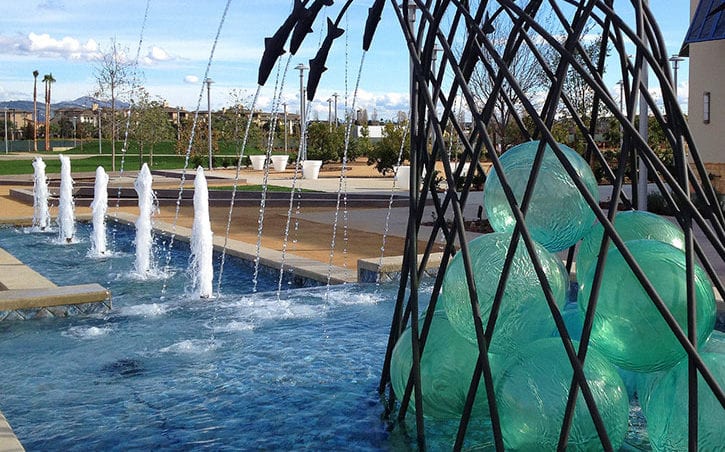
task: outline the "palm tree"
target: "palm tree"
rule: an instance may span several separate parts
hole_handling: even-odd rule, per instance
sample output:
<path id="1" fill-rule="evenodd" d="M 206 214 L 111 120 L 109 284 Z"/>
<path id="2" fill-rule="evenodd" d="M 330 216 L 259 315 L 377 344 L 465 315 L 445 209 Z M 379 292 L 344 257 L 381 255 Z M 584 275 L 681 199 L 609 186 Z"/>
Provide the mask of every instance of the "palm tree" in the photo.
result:
<path id="1" fill-rule="evenodd" d="M 33 70 L 34 81 L 33 104 L 33 133 L 34 147 L 34 151 L 37 152 L 37 78 L 39 74 L 39 70 Z"/>
<path id="2" fill-rule="evenodd" d="M 51 86 L 56 80 L 53 78 L 52 73 L 45 75 L 43 81 L 45 84 L 45 150 L 50 152 L 50 116 L 51 94 Z"/>

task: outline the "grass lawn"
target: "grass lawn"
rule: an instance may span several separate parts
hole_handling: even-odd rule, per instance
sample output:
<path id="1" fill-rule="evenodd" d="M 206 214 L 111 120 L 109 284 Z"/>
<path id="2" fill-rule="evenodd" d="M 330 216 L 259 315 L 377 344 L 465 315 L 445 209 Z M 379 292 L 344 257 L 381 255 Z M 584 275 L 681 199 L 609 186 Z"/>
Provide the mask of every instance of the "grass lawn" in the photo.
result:
<path id="1" fill-rule="evenodd" d="M 71 166 L 73 172 L 95 172 L 98 166 L 103 166 L 107 172 L 111 170 L 111 155 L 95 155 L 91 157 L 80 159 L 72 159 Z M 26 160 L 5 160 L 0 163 L 0 175 L 27 174 L 33 174 L 33 170 L 32 161 L 30 158 Z M 181 169 L 184 165 L 184 158 L 179 156 L 170 156 L 165 155 L 154 157 L 154 164 L 152 169 L 156 170 L 161 169 Z M 46 155 L 42 155 L 43 159 L 46 164 L 46 174 L 60 173 L 60 161 L 56 153 L 50 153 Z M 124 170 L 129 171 L 138 170 L 140 165 L 138 155 L 134 155 L 126 154 L 123 164 Z M 120 171 L 121 165 L 121 157 L 120 153 L 116 157 L 116 169 Z M 145 156 L 145 162 L 149 158 Z"/>
<path id="2" fill-rule="evenodd" d="M 88 142 L 61 152 L 39 152 L 46 164 L 46 174 L 60 173 L 60 162 L 57 154 L 87 155 L 89 158 L 77 159 L 72 160 L 72 172 L 94 172 L 98 166 L 103 166 L 107 172 L 111 170 L 111 156 L 112 150 L 110 141 L 102 141 L 101 152 L 99 153 L 98 142 Z M 154 164 L 151 170 L 180 169 L 184 167 L 185 156 L 176 154 L 175 142 L 162 142 L 154 145 Z M 29 153 L 26 160 L 3 160 L 0 164 L 0 175 L 25 174 L 33 174 L 33 168 L 31 163 L 33 156 Z M 215 153 L 215 167 L 236 167 L 236 161 L 237 143 L 221 142 L 219 151 Z M 138 148 L 135 143 L 130 143 L 124 158 L 123 166 L 124 170 L 133 171 L 140 169 Z M 116 142 L 116 170 L 120 170 L 122 155 L 122 142 Z M 247 149 L 244 155 L 253 155 L 262 154 L 263 151 L 256 149 Z M 143 162 L 149 162 L 148 148 L 144 148 Z M 191 158 L 187 168 L 196 167 Z M 206 163 L 206 156 L 202 160 Z"/>

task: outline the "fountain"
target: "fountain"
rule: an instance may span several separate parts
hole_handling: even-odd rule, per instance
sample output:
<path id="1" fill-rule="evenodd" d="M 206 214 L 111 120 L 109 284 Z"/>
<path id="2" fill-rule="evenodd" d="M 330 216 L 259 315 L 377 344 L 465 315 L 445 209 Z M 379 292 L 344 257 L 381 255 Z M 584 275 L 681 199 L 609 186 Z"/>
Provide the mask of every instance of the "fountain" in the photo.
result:
<path id="1" fill-rule="evenodd" d="M 102 166 L 99 166 L 96 171 L 94 189 L 94 198 L 91 204 L 92 214 L 93 233 L 91 237 L 91 248 L 89 252 L 89 256 L 99 257 L 105 255 L 107 251 L 106 224 L 106 215 L 108 207 L 108 193 L 107 189 L 108 185 L 109 177 Z"/>
<path id="2" fill-rule="evenodd" d="M 139 215 L 135 223 L 136 230 L 135 243 L 136 247 L 135 272 L 140 278 L 147 278 L 152 270 L 152 247 L 153 243 L 152 226 L 152 216 L 155 209 L 155 205 L 154 201 L 155 197 L 152 188 L 152 176 L 147 164 L 145 162 L 140 170 L 134 185 L 138 198 Z"/>
<path id="3" fill-rule="evenodd" d="M 41 231 L 45 231 L 50 225 L 50 216 L 48 202 L 49 197 L 47 179 L 45 172 L 46 165 L 41 157 L 37 157 L 33 160 L 34 176 L 34 186 L 33 190 L 34 196 L 34 204 L 33 227 Z"/>
<path id="4" fill-rule="evenodd" d="M 193 279 L 192 289 L 202 298 L 208 298 L 212 296 L 213 287 L 213 235 L 211 227 L 209 212 L 208 187 L 203 167 L 198 166 L 194 183 L 194 217 L 191 234 L 191 255 L 189 271 Z"/>
<path id="5" fill-rule="evenodd" d="M 594 315 L 615 302 L 597 292 L 615 293 L 621 278 L 608 276 L 615 270 L 629 276 L 623 295 L 637 292 L 638 300 L 653 311 L 652 321 L 683 359 L 664 381 L 688 381 L 690 397 L 677 402 L 695 416 L 700 390 L 718 400 L 706 408 L 722 406 L 723 394 L 710 371 L 712 357 L 702 360 L 694 343 L 707 336 L 710 319 L 694 309 L 699 304 L 711 314 L 708 277 L 723 295 L 716 272 L 691 234 L 696 222 L 722 257 L 723 217 L 710 203 L 713 194 L 670 86 L 666 61 L 653 68 L 661 83 L 667 118 L 655 114 L 657 122 L 678 138 L 669 142 L 680 170 L 676 175 L 664 167 L 632 124 L 633 111 L 621 112 L 599 78 L 597 62 L 575 60 L 587 20 L 595 16 L 607 39 L 637 36 L 602 2 L 579 2 L 570 20 L 557 16 L 571 35 L 563 44 L 540 26 L 535 8 L 522 11 L 512 2 L 482 2 L 494 8 L 469 11 L 469 2 L 448 2 L 449 8 L 432 9 L 419 0 L 408 5 L 426 9 L 417 23 L 414 10 L 391 2 L 412 52 L 414 86 L 411 131 L 410 206 L 406 254 L 399 287 L 333 287 L 334 296 L 310 289 L 284 293 L 266 294 L 274 285 L 243 272 L 234 275 L 235 284 L 254 282 L 254 286 L 218 299 L 212 310 L 176 291 L 160 304 L 153 302 L 154 284 L 118 284 L 120 310 L 107 318 L 80 319 L 52 326 L 53 350 L 46 350 L 23 330 L 0 345 L 0 356 L 21 357 L 0 368 L 0 380 L 7 382 L 13 416 L 58 413 L 66 420 L 93 418 L 110 425 L 80 425 L 75 438 L 65 440 L 66 422 L 61 422 L 58 447 L 67 447 L 97 431 L 88 447 L 103 449 L 117 444 L 118 421 L 128 419 L 138 434 L 126 440 L 137 448 L 195 446 L 273 449 L 410 448 L 433 449 L 473 447 L 529 449 L 544 444 L 549 449 L 572 447 L 613 449 L 632 440 L 626 421 L 643 421 L 635 400 L 630 405 L 619 374 L 599 349 L 608 325 Z M 694 278 L 655 277 L 642 269 L 655 262 L 648 251 L 666 246 L 627 242 L 613 226 L 619 201 L 629 208 L 639 205 L 624 194 L 626 165 L 610 168 L 592 136 L 598 114 L 609 114 L 622 124 L 628 139 L 620 151 L 625 162 L 632 152 L 657 170 L 656 181 L 677 212 L 684 239 L 683 250 L 668 250 L 677 260 L 676 276 L 697 275 L 697 294 L 686 293 Z M 522 106 L 511 114 L 532 156 L 522 174 L 514 175 L 500 158 L 487 128 L 496 100 L 511 106 L 516 82 L 510 64 L 518 50 L 535 42 L 548 42 L 562 59 L 544 70 L 548 97 L 539 108 L 517 91 Z M 495 207 L 506 214 L 505 230 L 480 241 L 468 241 L 462 210 L 476 196 L 470 190 L 473 175 L 486 176 L 478 163 L 484 154 L 492 161 L 502 192 Z M 613 199 L 606 210 L 601 206 L 550 130 L 562 107 L 575 118 L 575 128 L 587 137 L 585 161 L 598 163 L 612 180 Z M 586 209 L 602 227 L 593 249 L 614 250 L 600 253 L 580 280 L 581 292 L 566 290 L 577 243 L 587 231 L 566 221 L 554 228 L 541 228 L 528 221 L 541 203 L 557 217 L 574 207 Z M 630 111 L 640 87 L 642 61 L 659 62 L 652 54 L 667 55 L 656 39 L 648 38 L 650 51 L 637 39 L 635 62 L 624 53 L 625 42 L 615 42 Z M 434 282 L 420 281 L 422 264 L 429 258 L 432 247 L 418 251 L 421 210 L 431 200 L 437 212 L 429 243 L 442 232 L 447 244 Z M 141 213 L 136 224 L 137 273 L 149 272 L 138 264 L 138 255 L 150 255 L 153 196 L 150 173 L 145 165 L 136 182 Z M 561 87 L 567 68 L 573 66 L 593 92 L 595 110 L 586 118 L 574 111 Z M 577 201 L 561 202 L 563 189 L 537 200 L 535 181 L 551 152 Z M 535 332 L 531 327 L 512 339 L 500 332 L 523 311 L 533 311 L 526 304 L 535 304 L 539 316 L 554 325 Z M 482 106 L 474 102 L 468 84 L 477 63 L 493 81 L 491 100 Z M 642 411 L 668 411 L 672 384 L 657 383 Z M 533 239 L 560 226 L 572 237 L 550 242 L 551 251 L 568 250 L 566 265 Z M 465 149 L 455 169 L 442 145 L 449 125 Z M 461 48 L 466 55 L 455 54 L 441 24 L 466 27 Z M 451 115 L 456 99 L 463 98 L 475 115 L 471 126 Z M 436 162 L 442 163 L 448 191 L 434 191 L 430 183 Z M 685 294 L 674 319 L 660 291 Z M 81 377 L 58 391 L 62 378 L 41 379 L 45 369 Z M 706 199 L 706 222 L 688 197 L 690 185 Z M 497 20 L 516 20 L 516 25 L 500 38 L 489 37 L 500 25 Z M 66 279 L 94 272 L 122 280 L 110 267 L 84 269 Z M 435 44 L 444 48 L 439 73 L 431 69 Z M 368 24 L 373 29 L 386 2 L 375 1 Z M 699 179 L 689 176 L 683 143 L 688 145 Z M 453 340 L 467 357 L 463 364 L 448 353 Z M 415 412 L 416 437 L 406 434 L 409 408 Z M 93 399 L 79 414 L 68 398 L 88 399 Z M 582 321 L 568 323 L 563 317 L 571 304 Z M 635 429 L 636 447 L 648 448 L 645 432 Z M 298 1 L 286 29 L 298 19 L 305 4 Z M 25 407 L 28 390 L 33 388 L 39 406 Z M 387 392 L 384 420 L 379 419 L 379 396 Z M 27 447 L 42 449 L 45 430 Z M 508 44 L 502 56 L 492 45 L 497 40 Z M 388 337 L 379 333 L 381 325 L 392 319 Z M 690 325 L 684 310 L 704 322 Z M 27 360 L 46 367 L 28 372 Z M 446 377 L 436 381 L 444 357 Z M 650 367 L 659 370 L 671 364 L 669 359 Z M 173 249 L 174 257 L 185 263 L 188 257 Z M 507 299 L 515 298 L 519 306 L 508 306 Z M 373 388 L 382 367 L 377 394 Z M 429 419 L 442 413 L 443 423 Z M 395 305 L 379 302 L 397 297 Z"/>
<path id="6" fill-rule="evenodd" d="M 59 228 L 59 234 L 58 238 L 61 243 L 71 243 L 74 241 L 75 229 L 75 220 L 73 194 L 73 180 L 71 174 L 71 162 L 69 157 L 61 154 L 59 157 L 61 164 L 61 178 L 59 200 L 59 208 L 57 221 Z"/>

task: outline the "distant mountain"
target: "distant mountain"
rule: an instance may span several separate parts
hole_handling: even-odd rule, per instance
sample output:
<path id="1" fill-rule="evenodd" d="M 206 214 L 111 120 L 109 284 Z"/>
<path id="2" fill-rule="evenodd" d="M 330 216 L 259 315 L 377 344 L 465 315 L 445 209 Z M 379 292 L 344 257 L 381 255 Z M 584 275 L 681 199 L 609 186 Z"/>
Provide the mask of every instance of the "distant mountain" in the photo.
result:
<path id="1" fill-rule="evenodd" d="M 51 104 L 51 116 L 57 109 L 74 108 L 92 108 L 93 104 L 97 104 L 102 108 L 110 108 L 111 103 L 107 101 L 102 101 L 89 96 L 83 96 L 74 100 L 68 101 L 63 101 Z M 33 112 L 33 102 L 32 101 L 8 101 L 0 102 L 0 110 L 5 110 L 3 109 Z M 37 104 L 38 112 L 38 121 L 41 122 L 45 120 L 45 104 L 39 95 Z M 129 103 L 116 101 L 116 109 L 123 109 L 129 107 Z"/>
<path id="2" fill-rule="evenodd" d="M 33 101 L 6 101 L 4 102 L 0 102 L 0 109 L 4 110 L 6 108 L 10 110 L 12 109 L 22 111 L 32 111 L 33 107 Z M 39 105 L 43 105 L 40 102 Z"/>

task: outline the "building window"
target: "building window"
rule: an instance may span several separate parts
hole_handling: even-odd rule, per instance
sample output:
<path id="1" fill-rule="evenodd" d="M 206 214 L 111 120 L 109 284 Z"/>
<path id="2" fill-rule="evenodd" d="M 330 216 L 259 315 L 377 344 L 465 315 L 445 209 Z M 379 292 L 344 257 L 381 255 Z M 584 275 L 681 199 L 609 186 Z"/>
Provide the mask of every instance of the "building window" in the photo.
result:
<path id="1" fill-rule="evenodd" d="M 711 93 L 709 92 L 704 92 L 703 99 L 703 121 L 706 125 L 710 123 L 710 115 L 711 109 L 710 111 L 711 101 Z"/>

